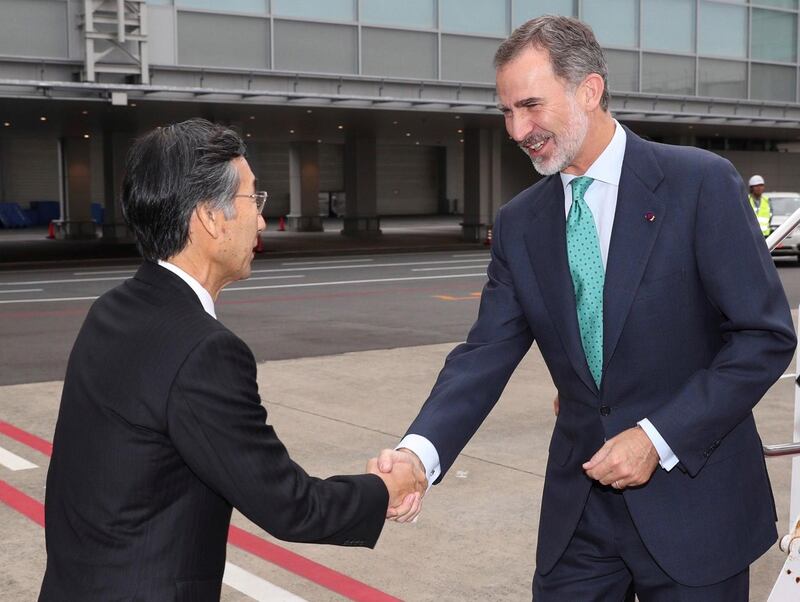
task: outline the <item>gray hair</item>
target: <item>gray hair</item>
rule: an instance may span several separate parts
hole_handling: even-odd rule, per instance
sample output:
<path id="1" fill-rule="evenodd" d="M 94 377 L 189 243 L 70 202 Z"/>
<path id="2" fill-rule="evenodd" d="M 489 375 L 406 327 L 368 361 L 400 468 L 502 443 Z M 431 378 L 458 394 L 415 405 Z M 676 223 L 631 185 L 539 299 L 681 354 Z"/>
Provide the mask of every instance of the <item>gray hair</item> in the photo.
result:
<path id="1" fill-rule="evenodd" d="M 239 177 L 233 159 L 245 156 L 245 145 L 239 136 L 231 130 L 202 119 L 192 119 L 181 123 L 154 129 L 137 140 L 128 153 L 121 200 L 123 216 L 136 237 L 137 245 L 144 258 L 153 261 L 174 256 L 185 248 L 189 240 L 189 226 L 192 212 L 203 203 L 213 210 L 222 210 L 226 220 L 235 216 L 234 197 L 239 187 Z"/>
<path id="2" fill-rule="evenodd" d="M 580 84 L 589 74 L 598 74 L 603 78 L 604 88 L 600 103 L 602 109 L 607 111 L 609 102 L 607 65 L 601 48 L 589 26 L 577 19 L 570 17 L 550 15 L 545 15 L 528 21 L 517 28 L 499 47 L 494 56 L 494 67 L 499 69 L 516 58 L 524 50 L 531 47 L 548 51 L 554 74 L 574 87 Z"/>

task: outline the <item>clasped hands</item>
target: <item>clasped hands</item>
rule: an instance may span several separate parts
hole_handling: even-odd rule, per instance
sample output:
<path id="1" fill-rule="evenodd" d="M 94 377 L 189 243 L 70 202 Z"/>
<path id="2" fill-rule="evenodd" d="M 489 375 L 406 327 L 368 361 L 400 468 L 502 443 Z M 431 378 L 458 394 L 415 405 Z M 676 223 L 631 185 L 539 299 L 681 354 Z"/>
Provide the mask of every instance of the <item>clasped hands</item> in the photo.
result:
<path id="1" fill-rule="evenodd" d="M 378 458 L 371 458 L 367 464 L 367 472 L 377 475 L 383 480 L 389 492 L 389 505 L 387 511 L 386 518 L 397 522 L 409 522 L 415 519 L 421 509 L 421 499 L 427 490 L 428 484 L 424 467 L 418 457 L 411 451 L 405 448 L 395 450 L 387 449 L 382 450 Z"/>

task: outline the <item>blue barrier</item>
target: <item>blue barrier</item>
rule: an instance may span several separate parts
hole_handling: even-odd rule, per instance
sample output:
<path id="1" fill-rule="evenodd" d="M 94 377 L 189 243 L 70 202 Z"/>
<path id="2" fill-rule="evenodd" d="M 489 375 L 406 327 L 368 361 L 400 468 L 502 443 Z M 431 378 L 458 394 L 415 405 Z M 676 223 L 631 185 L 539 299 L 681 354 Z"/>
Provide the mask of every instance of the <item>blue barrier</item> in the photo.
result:
<path id="1" fill-rule="evenodd" d="M 91 203 L 91 217 L 93 221 L 97 224 L 104 224 L 104 208 L 101 204 L 97 203 Z"/>
<path id="2" fill-rule="evenodd" d="M 4 228 L 19 228 L 26 227 L 31 225 L 27 217 L 18 203 L 0 203 L 0 226 Z"/>
<path id="3" fill-rule="evenodd" d="M 60 219 L 60 207 L 58 201 L 38 200 L 40 201 L 31 201 L 30 206 L 36 217 L 33 223 L 37 225 L 48 225 L 51 221 Z"/>

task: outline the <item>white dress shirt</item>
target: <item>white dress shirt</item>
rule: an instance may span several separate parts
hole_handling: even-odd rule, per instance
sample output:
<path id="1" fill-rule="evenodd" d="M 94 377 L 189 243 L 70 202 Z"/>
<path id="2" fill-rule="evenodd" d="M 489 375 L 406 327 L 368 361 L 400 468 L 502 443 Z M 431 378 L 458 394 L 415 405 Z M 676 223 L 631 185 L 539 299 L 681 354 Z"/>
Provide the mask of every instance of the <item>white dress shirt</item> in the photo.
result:
<path id="1" fill-rule="evenodd" d="M 592 213 L 597 230 L 603 265 L 606 269 L 611 237 L 617 202 L 619 184 L 626 144 L 626 135 L 624 129 L 615 121 L 615 133 L 608 145 L 584 174 L 594 180 L 585 193 L 584 198 Z M 398 447 L 408 448 L 418 456 L 425 467 L 429 485 L 437 479 L 441 471 L 438 453 L 432 443 L 426 438 L 418 435 L 410 434 L 403 438 Z M 645 418 L 637 423 L 650 438 L 659 455 L 660 465 L 667 471 L 671 470 L 679 461 L 669 446 L 649 420 Z M 569 213 L 572 203 L 571 181 L 578 176 L 561 172 L 560 176 L 564 189 L 565 217 Z"/>
<path id="2" fill-rule="evenodd" d="M 205 311 L 213 318 L 217 319 L 214 306 L 214 302 L 210 294 L 196 279 L 180 268 L 173 264 L 162 260 L 158 260 L 158 265 L 174 273 L 190 286 L 198 297 Z"/>

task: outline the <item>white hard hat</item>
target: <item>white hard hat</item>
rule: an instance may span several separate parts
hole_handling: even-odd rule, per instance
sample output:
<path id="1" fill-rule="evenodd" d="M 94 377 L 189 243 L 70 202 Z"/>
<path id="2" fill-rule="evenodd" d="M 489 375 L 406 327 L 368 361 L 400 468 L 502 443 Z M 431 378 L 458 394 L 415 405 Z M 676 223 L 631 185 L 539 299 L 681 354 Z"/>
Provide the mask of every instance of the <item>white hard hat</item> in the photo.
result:
<path id="1" fill-rule="evenodd" d="M 762 176 L 758 175 L 753 175 L 749 180 L 748 186 L 764 185 L 766 183 L 765 182 Z"/>

